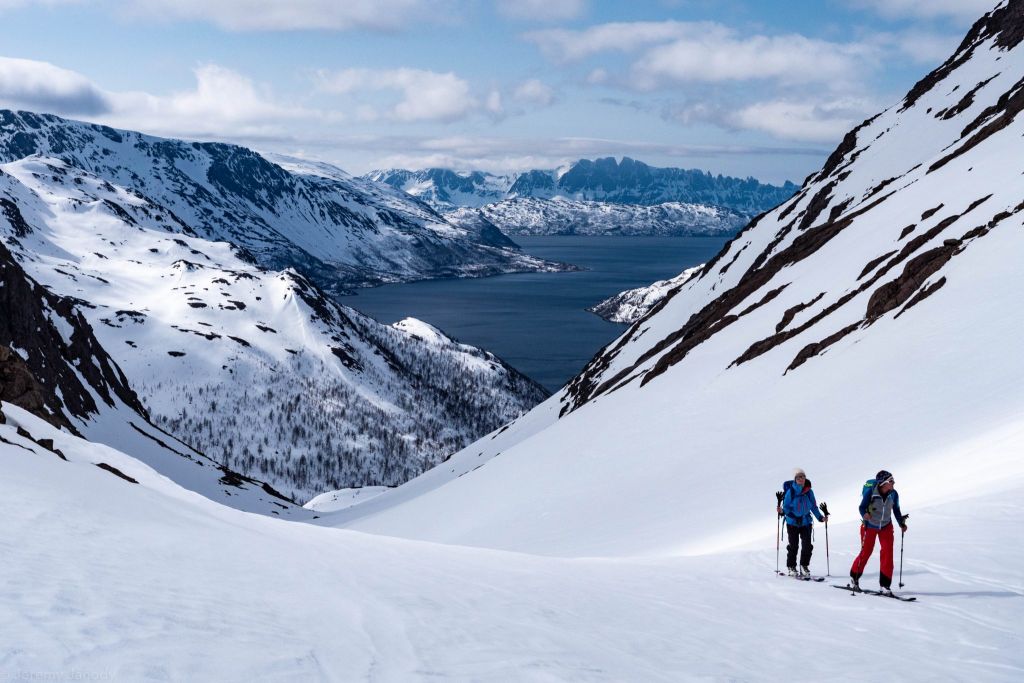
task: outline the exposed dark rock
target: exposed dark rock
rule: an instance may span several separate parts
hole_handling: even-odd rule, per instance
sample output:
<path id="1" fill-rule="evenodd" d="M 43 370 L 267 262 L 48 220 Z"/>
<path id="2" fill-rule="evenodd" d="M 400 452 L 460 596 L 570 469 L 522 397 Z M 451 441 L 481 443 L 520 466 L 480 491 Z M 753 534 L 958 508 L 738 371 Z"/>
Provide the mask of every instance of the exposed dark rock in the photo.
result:
<path id="1" fill-rule="evenodd" d="M 902 240 L 916 229 L 916 224 L 911 224 L 904 228 L 901 232 L 899 236 L 898 240 Z"/>
<path id="2" fill-rule="evenodd" d="M 859 132 L 864 128 L 871 124 L 879 115 L 876 115 L 865 120 L 855 128 L 847 133 L 839 145 L 828 158 L 820 171 L 816 174 L 810 175 L 807 181 L 827 178 L 840 166 L 846 157 L 857 148 L 857 137 Z"/>
<path id="3" fill-rule="evenodd" d="M 86 419 L 98 411 L 94 396 L 112 406 L 116 398 L 145 416 L 145 410 L 121 371 L 101 347 L 92 330 L 71 299 L 56 296 L 30 279 L 4 245 L 0 244 L 0 345 L 28 349 L 29 356 L 24 362 L 41 389 L 43 408 L 35 408 L 40 417 L 73 430 L 68 418 Z M 71 330 L 70 340 L 63 337 L 61 328 Z M 59 317 L 60 327 L 55 322 Z"/>
<path id="4" fill-rule="evenodd" d="M 1024 37 L 1024 0 L 1009 0 L 1006 6 L 989 13 L 976 21 L 952 56 L 913 86 L 904 99 L 900 111 L 905 111 L 914 105 L 919 99 L 971 58 L 977 46 L 994 36 L 996 45 L 1002 49 L 1013 49 Z"/>
<path id="5" fill-rule="evenodd" d="M 896 315 L 895 317 L 898 318 L 909 309 L 931 295 L 946 284 L 946 278 L 944 275 L 941 279 L 918 291 Z"/>
<path id="6" fill-rule="evenodd" d="M 15 237 L 25 237 L 31 232 L 31 228 L 25 220 L 18 206 L 12 201 L 6 198 L 0 198 L 0 208 L 12 227 Z"/>
<path id="7" fill-rule="evenodd" d="M 881 263 L 897 252 L 893 250 L 874 259 L 867 264 L 863 269 L 861 273 L 858 277 L 858 280 L 862 279 L 873 270 Z"/>
<path id="8" fill-rule="evenodd" d="M 866 317 L 870 322 L 908 301 L 926 280 L 952 258 L 961 244 L 959 240 L 949 240 L 941 246 L 927 251 L 908 261 L 900 276 L 894 280 L 881 286 L 871 295 L 867 306 Z"/>
<path id="9" fill-rule="evenodd" d="M 953 118 L 969 108 L 974 102 L 974 97 L 978 91 L 1000 74 L 996 74 L 978 83 L 965 95 L 961 99 L 956 105 L 940 111 L 935 114 L 935 117 L 945 120 Z"/>
<path id="10" fill-rule="evenodd" d="M 51 413 L 46 408 L 45 388 L 36 380 L 31 370 L 22 358 L 8 346 L 0 346 L 0 400 L 13 404 L 55 425 L 61 425 L 60 421 Z"/>
<path id="11" fill-rule="evenodd" d="M 813 197 L 804 212 L 797 228 L 802 231 L 810 227 L 829 204 L 832 198 L 831 194 L 836 185 L 836 180 L 827 184 L 818 191 Z"/>
<path id="12" fill-rule="evenodd" d="M 790 324 L 797 314 L 813 305 L 825 295 L 825 292 L 821 292 L 810 301 L 798 304 L 786 310 L 781 320 L 776 326 L 776 332 L 780 332 Z"/>
<path id="13" fill-rule="evenodd" d="M 96 463 L 96 466 L 132 484 L 138 484 L 139 482 L 133 478 L 125 474 L 118 469 L 106 463 Z"/>
<path id="14" fill-rule="evenodd" d="M 926 220 L 931 217 L 945 206 L 941 202 L 938 206 L 934 207 L 923 212 L 921 216 L 922 221 Z"/>
<path id="15" fill-rule="evenodd" d="M 830 346 L 842 339 L 861 327 L 863 323 L 859 322 L 847 326 L 818 342 L 813 343 L 806 346 L 800 351 L 788 367 L 787 372 L 798 367 L 812 357 L 817 356 Z"/>
<path id="16" fill-rule="evenodd" d="M 977 146 L 993 134 L 1009 126 L 1024 107 L 1024 77 L 1008 91 L 1001 96 L 995 105 L 987 108 L 970 124 L 962 131 L 965 137 L 988 120 L 984 125 L 954 150 L 931 165 L 928 172 L 934 172 L 954 159 Z"/>

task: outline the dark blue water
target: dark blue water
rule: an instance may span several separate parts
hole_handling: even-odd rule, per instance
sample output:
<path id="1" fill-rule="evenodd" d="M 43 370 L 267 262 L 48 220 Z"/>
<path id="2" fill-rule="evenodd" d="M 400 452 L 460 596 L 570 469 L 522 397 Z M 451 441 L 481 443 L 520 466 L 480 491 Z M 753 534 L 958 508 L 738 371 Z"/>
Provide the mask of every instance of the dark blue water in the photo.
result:
<path id="1" fill-rule="evenodd" d="M 527 273 L 479 279 L 439 280 L 384 286 L 360 291 L 356 296 L 343 298 L 343 302 L 387 324 L 409 316 L 424 320 L 463 342 L 486 349 L 553 391 L 564 385 L 605 345 L 625 329 L 622 325 L 610 323 L 584 310 L 613 294 L 679 274 L 683 269 L 707 261 L 722 248 L 725 238 L 600 237 L 556 236 L 515 238 L 526 252 L 546 259 L 576 264 L 588 270 L 574 273 Z"/>

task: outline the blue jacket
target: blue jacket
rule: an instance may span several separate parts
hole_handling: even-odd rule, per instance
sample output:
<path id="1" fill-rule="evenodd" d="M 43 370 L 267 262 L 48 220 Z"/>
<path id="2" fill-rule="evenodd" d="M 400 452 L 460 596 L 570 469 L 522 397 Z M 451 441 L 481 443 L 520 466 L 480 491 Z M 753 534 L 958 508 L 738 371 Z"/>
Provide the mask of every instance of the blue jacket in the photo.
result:
<path id="1" fill-rule="evenodd" d="M 808 480 L 802 489 L 793 481 L 789 481 L 784 485 L 785 495 L 782 506 L 786 519 L 787 524 L 797 526 L 807 526 L 813 523 L 811 517 L 812 513 L 819 522 L 823 521 L 823 517 L 817 506 L 816 500 Z"/>
<path id="2" fill-rule="evenodd" d="M 862 519 L 865 514 L 870 513 L 871 520 L 864 522 L 865 526 L 874 529 L 881 529 L 891 524 L 891 519 L 894 514 L 897 522 L 901 527 L 904 523 L 903 515 L 900 509 L 898 492 L 892 488 L 887 495 L 883 495 L 877 485 L 865 489 L 859 508 Z"/>

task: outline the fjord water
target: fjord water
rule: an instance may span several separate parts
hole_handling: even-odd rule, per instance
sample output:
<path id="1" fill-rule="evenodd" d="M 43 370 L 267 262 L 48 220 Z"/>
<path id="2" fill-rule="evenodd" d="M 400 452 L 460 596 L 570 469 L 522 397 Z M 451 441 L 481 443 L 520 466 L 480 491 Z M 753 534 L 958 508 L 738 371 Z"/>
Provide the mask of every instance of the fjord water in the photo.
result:
<path id="1" fill-rule="evenodd" d="M 707 261 L 721 249 L 727 238 L 697 237 L 616 237 L 548 236 L 514 238 L 526 252 L 546 259 L 571 263 L 587 269 L 581 272 L 512 274 L 480 279 L 434 280 L 365 289 L 341 301 L 387 324 L 410 316 L 426 321 L 463 342 L 489 350 L 553 392 L 574 376 L 600 349 L 624 330 L 625 326 L 604 321 L 585 309 L 622 290 L 643 286 L 678 274 L 684 269 Z"/>

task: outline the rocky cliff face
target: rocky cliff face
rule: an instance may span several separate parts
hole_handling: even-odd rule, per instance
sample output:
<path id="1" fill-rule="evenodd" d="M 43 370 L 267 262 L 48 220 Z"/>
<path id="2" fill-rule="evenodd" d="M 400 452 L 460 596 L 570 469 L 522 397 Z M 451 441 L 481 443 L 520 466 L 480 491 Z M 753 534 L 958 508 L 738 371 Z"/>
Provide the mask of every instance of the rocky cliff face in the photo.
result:
<path id="1" fill-rule="evenodd" d="M 0 387 L 0 397 L 54 424 L 74 430 L 72 421 L 86 421 L 99 413 L 98 399 L 112 407 L 119 402 L 145 416 L 145 411 L 120 370 L 95 338 L 91 328 L 72 300 L 54 295 L 29 277 L 4 245 L 0 243 Z"/>

